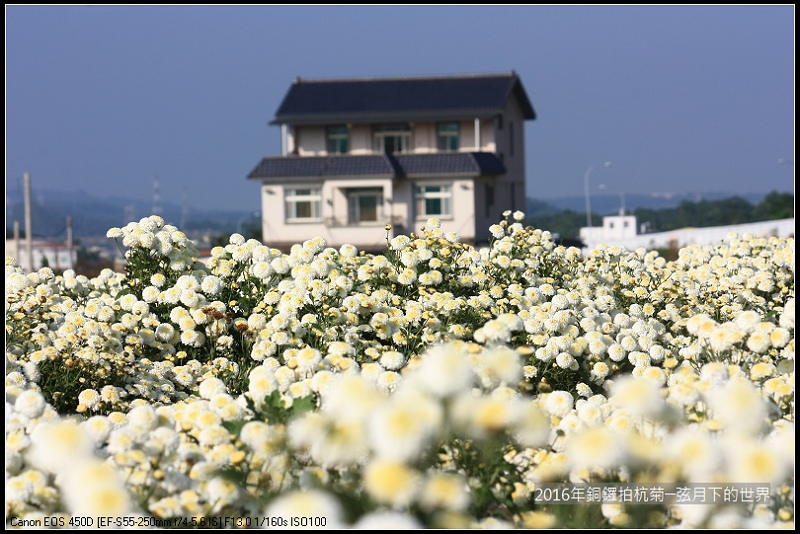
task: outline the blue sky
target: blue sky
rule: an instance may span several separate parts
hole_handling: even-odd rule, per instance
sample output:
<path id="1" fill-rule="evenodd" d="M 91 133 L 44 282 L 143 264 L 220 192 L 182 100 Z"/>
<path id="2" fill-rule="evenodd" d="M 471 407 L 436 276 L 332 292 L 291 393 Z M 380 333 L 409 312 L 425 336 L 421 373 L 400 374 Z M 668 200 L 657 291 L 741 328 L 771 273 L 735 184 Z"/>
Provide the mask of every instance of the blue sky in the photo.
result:
<path id="1" fill-rule="evenodd" d="M 585 172 L 593 164 L 612 161 L 612 168 L 597 167 L 591 174 L 591 189 L 625 194 L 794 191 L 794 6 L 67 6 L 6 6 L 6 192 L 18 191 L 24 172 L 30 173 L 33 187 L 151 200 L 154 180 L 158 176 L 162 201 L 199 207 L 251 211 L 259 208 L 259 185 L 245 178 L 263 156 L 280 154 L 279 128 L 268 125 L 295 77 L 311 78 L 517 72 L 539 117 L 526 124 L 527 196 L 542 199 L 583 194 Z"/>

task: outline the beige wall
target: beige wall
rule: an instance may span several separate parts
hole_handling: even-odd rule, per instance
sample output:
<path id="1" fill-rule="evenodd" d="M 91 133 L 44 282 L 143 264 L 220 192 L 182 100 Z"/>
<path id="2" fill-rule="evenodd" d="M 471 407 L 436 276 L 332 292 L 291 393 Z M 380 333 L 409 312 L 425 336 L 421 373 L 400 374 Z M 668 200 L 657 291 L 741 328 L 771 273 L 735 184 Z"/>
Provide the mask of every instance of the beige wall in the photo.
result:
<path id="1" fill-rule="evenodd" d="M 298 154 L 302 156 L 318 156 L 327 154 L 326 130 L 324 126 L 296 126 L 288 129 L 287 137 L 288 153 L 292 153 L 297 149 Z M 475 147 L 475 123 L 473 119 L 459 121 L 460 143 L 460 151 L 465 152 L 481 151 L 486 152 L 495 152 L 498 146 L 496 135 L 496 120 L 492 118 L 485 118 L 480 120 L 480 147 Z M 417 122 L 412 124 L 412 144 L 416 153 L 437 153 L 437 122 Z M 357 155 L 364 155 L 373 154 L 372 143 L 372 124 L 350 124 L 349 129 L 350 154 Z"/>
<path id="2" fill-rule="evenodd" d="M 362 248 L 375 249 L 384 246 L 387 235 L 384 225 L 392 224 L 393 228 L 388 234 L 390 238 L 396 235 L 420 231 L 427 221 L 427 217 L 415 217 L 414 185 L 418 183 L 446 183 L 451 185 L 451 195 L 452 217 L 440 218 L 443 232 L 457 232 L 464 242 L 475 242 L 475 207 L 474 180 L 468 177 L 441 179 L 406 179 L 393 181 L 388 178 L 366 178 L 361 179 L 332 179 L 325 181 L 302 181 L 292 182 L 291 186 L 280 184 L 267 184 L 262 187 L 262 203 L 263 209 L 262 226 L 265 245 L 283 249 L 317 236 L 325 238 L 329 246 L 338 247 L 346 243 Z M 360 188 L 379 187 L 383 189 L 383 208 L 381 220 L 375 223 L 348 227 L 348 203 L 346 192 L 348 188 Z M 285 188 L 321 187 L 321 221 L 309 222 L 286 222 Z"/>

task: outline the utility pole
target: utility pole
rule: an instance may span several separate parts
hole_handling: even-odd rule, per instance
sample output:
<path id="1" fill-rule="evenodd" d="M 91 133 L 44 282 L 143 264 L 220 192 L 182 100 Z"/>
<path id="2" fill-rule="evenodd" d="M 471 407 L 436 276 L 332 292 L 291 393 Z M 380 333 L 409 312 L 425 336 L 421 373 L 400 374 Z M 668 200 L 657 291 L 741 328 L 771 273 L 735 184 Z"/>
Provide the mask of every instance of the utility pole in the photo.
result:
<path id="1" fill-rule="evenodd" d="M 26 172 L 23 177 L 24 197 L 25 220 L 26 242 L 28 270 L 29 274 L 33 272 L 33 258 L 32 243 L 31 202 L 30 179 L 30 175 Z"/>
<path id="2" fill-rule="evenodd" d="M 70 260 L 70 268 L 74 269 L 75 265 L 75 259 L 73 256 L 73 243 L 72 224 L 72 220 L 71 216 L 67 216 L 66 221 L 67 243 L 67 248 Z"/>

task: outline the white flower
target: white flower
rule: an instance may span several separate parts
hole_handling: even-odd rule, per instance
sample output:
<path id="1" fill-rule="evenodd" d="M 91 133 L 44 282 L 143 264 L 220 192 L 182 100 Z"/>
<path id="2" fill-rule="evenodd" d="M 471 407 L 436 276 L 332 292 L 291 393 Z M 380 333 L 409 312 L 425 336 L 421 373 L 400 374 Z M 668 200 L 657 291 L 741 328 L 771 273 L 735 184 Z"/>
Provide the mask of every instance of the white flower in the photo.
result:
<path id="1" fill-rule="evenodd" d="M 448 344 L 440 345 L 431 348 L 421 355 L 422 362 L 414 370 L 413 377 L 408 378 L 419 382 L 425 390 L 438 396 L 444 397 L 465 390 L 472 382 L 474 378 L 474 372 L 465 353 L 461 350 L 465 345 L 453 342 Z"/>
<path id="2" fill-rule="evenodd" d="M 405 363 L 405 357 L 402 353 L 395 351 L 388 351 L 383 353 L 380 360 L 380 363 L 385 369 L 394 371 L 401 368 Z"/>
<path id="3" fill-rule="evenodd" d="M 642 417 L 655 417 L 665 408 L 664 400 L 660 394 L 659 387 L 649 380 L 630 376 L 624 376 L 614 382 L 609 400 L 615 406 L 628 410 L 632 415 Z"/>
<path id="4" fill-rule="evenodd" d="M 97 408 L 102 398 L 96 390 L 92 389 L 86 389 L 79 394 L 78 399 L 79 404 L 85 405 L 89 409 L 93 409 Z"/>
<path id="5" fill-rule="evenodd" d="M 220 291 L 222 287 L 222 282 L 217 276 L 209 275 L 202 279 L 201 288 L 204 293 L 208 295 L 215 295 Z"/>
<path id="6" fill-rule="evenodd" d="M 353 245 L 349 244 L 343 244 L 340 249 L 340 254 L 345 258 L 353 258 L 357 256 L 358 252 L 357 248 Z"/>
<path id="7" fill-rule="evenodd" d="M 118 471 L 111 464 L 95 459 L 84 460 L 76 457 L 72 462 L 71 468 L 65 472 L 59 480 L 62 498 L 64 498 L 67 510 L 75 516 L 80 515 L 92 517 L 104 516 L 123 517 L 135 513 L 135 506 Z"/>
<path id="8" fill-rule="evenodd" d="M 757 433 L 765 426 L 767 414 L 767 408 L 758 391 L 749 379 L 734 377 L 722 386 L 711 389 L 707 394 L 708 402 L 713 414 L 726 424 L 727 428 L 747 433 Z"/>
<path id="9" fill-rule="evenodd" d="M 210 400 L 215 395 L 221 393 L 227 393 L 227 389 L 225 383 L 221 380 L 215 377 L 208 377 L 201 382 L 199 388 L 199 394 L 203 399 Z"/>
<path id="10" fill-rule="evenodd" d="M 425 527 L 411 514 L 397 511 L 385 510 L 379 510 L 361 516 L 358 521 L 350 528 L 375 531 L 391 529 L 396 530 L 402 530 L 421 529 Z"/>
<path id="11" fill-rule="evenodd" d="M 784 309 L 779 318 L 779 326 L 788 330 L 793 330 L 795 321 L 795 299 L 791 298 L 785 303 Z"/>
<path id="12" fill-rule="evenodd" d="M 267 396 L 271 395 L 279 386 L 273 370 L 266 366 L 262 365 L 254 368 L 250 373 L 249 378 L 248 394 L 258 407 Z"/>
<path id="13" fill-rule="evenodd" d="M 440 404 L 422 393 L 410 392 L 406 394 L 397 394 L 370 414 L 368 432 L 373 449 L 382 457 L 398 461 L 407 461 L 416 459 L 441 426 L 443 419 L 443 411 Z"/>
<path id="14" fill-rule="evenodd" d="M 581 428 L 571 435 L 567 443 L 567 455 L 573 467 L 586 467 L 607 469 L 618 466 L 625 457 L 626 453 L 622 440 L 618 434 L 603 425 L 589 428 Z"/>
<path id="15" fill-rule="evenodd" d="M 397 509 L 406 507 L 412 502 L 419 488 L 420 477 L 417 472 L 400 462 L 383 459 L 376 459 L 369 463 L 364 470 L 364 486 L 370 496 L 378 502 L 386 504 Z"/>
<path id="16" fill-rule="evenodd" d="M 545 406 L 551 415 L 562 417 L 569 413 L 572 409 L 574 405 L 574 400 L 570 392 L 558 390 L 560 391 L 554 391 L 548 394 L 545 400 Z"/>
<path id="17" fill-rule="evenodd" d="M 47 404 L 42 394 L 34 390 L 26 390 L 18 395 L 14 403 L 14 409 L 27 417 L 33 419 L 39 417 L 43 412 Z"/>

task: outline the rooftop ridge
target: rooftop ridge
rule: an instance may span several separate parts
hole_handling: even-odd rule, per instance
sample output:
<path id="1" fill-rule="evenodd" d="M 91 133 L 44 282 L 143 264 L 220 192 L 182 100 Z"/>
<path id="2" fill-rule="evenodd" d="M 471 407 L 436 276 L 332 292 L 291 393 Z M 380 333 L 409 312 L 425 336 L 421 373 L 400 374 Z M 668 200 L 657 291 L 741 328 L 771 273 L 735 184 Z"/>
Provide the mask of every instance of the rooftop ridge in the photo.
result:
<path id="1" fill-rule="evenodd" d="M 293 80 L 293 84 L 302 83 L 325 83 L 348 82 L 398 81 L 438 80 L 447 79 L 491 78 L 510 77 L 518 75 L 515 70 L 492 73 L 445 74 L 433 75 L 414 75 L 380 76 L 347 77 L 337 78 L 305 78 L 298 76 Z"/>

